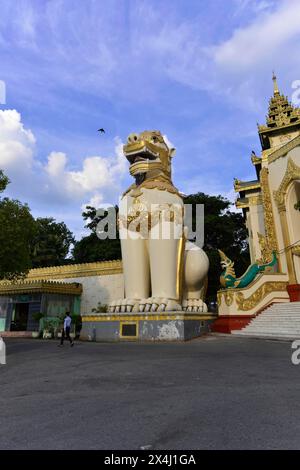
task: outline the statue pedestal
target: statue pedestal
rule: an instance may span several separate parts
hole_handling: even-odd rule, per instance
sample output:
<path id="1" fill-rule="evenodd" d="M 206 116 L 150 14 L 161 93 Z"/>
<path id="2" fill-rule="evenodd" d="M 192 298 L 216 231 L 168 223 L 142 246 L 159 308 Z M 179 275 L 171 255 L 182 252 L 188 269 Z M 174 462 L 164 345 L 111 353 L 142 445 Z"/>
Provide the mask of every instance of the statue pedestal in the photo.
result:
<path id="1" fill-rule="evenodd" d="M 211 325 L 218 316 L 208 313 L 199 314 L 191 312 L 178 311 L 176 312 L 152 312 L 100 314 L 82 317 L 83 324 L 80 339 L 92 341 L 105 341 L 109 342 L 120 341 L 162 341 L 166 342 L 177 341 L 186 341 L 200 336 L 210 331 Z"/>

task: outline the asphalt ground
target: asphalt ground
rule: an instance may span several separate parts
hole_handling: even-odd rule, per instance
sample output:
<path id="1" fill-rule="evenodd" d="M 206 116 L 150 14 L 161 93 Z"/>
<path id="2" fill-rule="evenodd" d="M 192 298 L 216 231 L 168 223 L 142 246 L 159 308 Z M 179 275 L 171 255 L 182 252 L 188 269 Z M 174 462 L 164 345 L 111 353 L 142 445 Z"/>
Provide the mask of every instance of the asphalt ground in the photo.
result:
<path id="1" fill-rule="evenodd" d="M 201 449 L 300 449 L 300 367 L 291 363 L 291 343 L 219 336 L 208 336 L 185 343 L 101 343 L 77 342 L 72 349 L 67 343 L 60 349 L 55 340 L 6 339 L 7 364 L 0 367 L 0 449 L 103 449 L 114 450 L 147 448 L 170 450 Z"/>

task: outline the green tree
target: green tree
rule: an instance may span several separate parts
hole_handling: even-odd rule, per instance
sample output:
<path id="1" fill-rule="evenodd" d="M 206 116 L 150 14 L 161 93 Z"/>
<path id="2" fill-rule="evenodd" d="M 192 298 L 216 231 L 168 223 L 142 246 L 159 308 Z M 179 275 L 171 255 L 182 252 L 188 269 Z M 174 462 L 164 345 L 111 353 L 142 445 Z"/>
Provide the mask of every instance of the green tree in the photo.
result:
<path id="1" fill-rule="evenodd" d="M 8 198 L 0 198 L 0 279 L 8 279 L 13 280 L 25 276 L 31 266 L 30 249 L 30 243 L 35 233 L 36 228 L 34 219 L 31 214 L 28 206 L 16 200 L 12 200 Z M 8 178 L 0 170 L 0 193 L 4 190 L 9 182 Z"/>
<path id="2" fill-rule="evenodd" d="M 103 209 L 104 213 L 103 217 L 99 215 L 98 216 L 99 212 L 95 207 L 91 206 L 86 206 L 86 211 L 82 212 L 82 216 L 85 222 L 86 222 L 85 227 L 89 229 L 93 232 L 95 233 L 97 228 L 97 224 L 107 215 L 107 211 Z"/>
<path id="3" fill-rule="evenodd" d="M 9 183 L 10 182 L 8 178 L 3 172 L 4 171 L 0 170 L 0 193 L 4 191 Z"/>
<path id="4" fill-rule="evenodd" d="M 82 214 L 83 218 L 86 222 L 85 228 L 86 227 L 92 232 L 88 235 L 75 243 L 73 251 L 73 258 L 76 263 L 92 262 L 97 261 L 104 261 L 121 259 L 121 250 L 118 230 L 116 230 L 117 235 L 116 239 L 110 239 L 100 240 L 98 237 L 96 232 L 98 223 L 108 214 L 108 210 L 103 210 L 103 216 L 98 216 L 96 208 L 91 206 L 87 206 L 85 211 Z M 118 207 L 115 206 L 116 213 L 118 213 Z"/>
<path id="5" fill-rule="evenodd" d="M 52 218 L 36 218 L 36 234 L 32 242 L 32 267 L 44 267 L 63 264 L 67 262 L 66 258 L 70 251 L 71 245 L 74 244 L 75 240 L 73 235 L 64 222 L 57 222 Z"/>
<path id="6" fill-rule="evenodd" d="M 200 204 L 204 204 L 204 244 L 203 248 L 210 260 L 210 267 L 208 277 L 208 282 L 207 301 L 216 300 L 216 294 L 220 286 L 219 278 L 222 270 L 220 263 L 220 258 L 218 253 L 218 249 L 224 251 L 228 257 L 235 261 L 236 274 L 239 276 L 246 270 L 250 263 L 247 239 L 248 234 L 245 225 L 242 214 L 230 211 L 231 202 L 221 196 L 212 196 L 199 192 L 199 193 L 186 196 L 183 203 L 193 205 Z M 194 213 L 193 222 L 194 223 L 195 214 Z"/>

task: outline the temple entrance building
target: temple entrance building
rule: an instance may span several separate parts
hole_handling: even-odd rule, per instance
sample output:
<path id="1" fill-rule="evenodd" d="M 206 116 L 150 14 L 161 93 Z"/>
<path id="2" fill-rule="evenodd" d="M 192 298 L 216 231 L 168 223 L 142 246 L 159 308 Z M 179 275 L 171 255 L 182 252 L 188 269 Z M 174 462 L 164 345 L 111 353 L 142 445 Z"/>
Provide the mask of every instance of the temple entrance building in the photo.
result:
<path id="1" fill-rule="evenodd" d="M 230 287 L 219 291 L 218 298 L 220 316 L 215 327 L 217 331 L 230 332 L 231 330 L 243 328 L 255 316 L 273 303 L 300 301 L 300 157 L 300 109 L 289 102 L 287 97 L 280 93 L 275 75 L 273 75 L 273 95 L 270 100 L 266 123 L 257 127 L 262 150 L 259 155 L 252 151 L 251 160 L 257 177 L 251 181 L 242 181 L 235 178 L 234 187 L 239 196 L 235 205 L 243 210 L 246 225 L 248 230 L 250 255 L 252 264 L 244 275 L 244 283 L 240 282 L 242 278 L 236 279 Z M 245 276 L 249 275 L 254 264 L 258 269 L 258 274 L 245 285 Z M 273 253 L 276 257 L 276 264 L 271 263 Z M 224 267 L 227 260 L 223 257 Z"/>
<path id="2" fill-rule="evenodd" d="M 41 314 L 48 319 L 60 317 L 67 311 L 74 315 L 79 315 L 83 317 L 90 314 L 100 303 L 103 305 L 108 304 L 114 295 L 122 295 L 124 288 L 121 261 L 109 261 L 105 262 L 87 263 L 75 265 L 57 266 L 30 270 L 26 278 L 16 282 L 0 281 L 0 332 L 1 336 L 18 335 L 29 336 L 39 330 L 39 322 L 34 314 Z"/>
<path id="3" fill-rule="evenodd" d="M 75 314 L 80 314 L 80 304 L 82 289 L 81 284 L 60 282 L 46 280 L 36 281 L 25 280 L 14 283 L 4 282 L 0 283 L 0 332 L 34 332 L 39 330 L 39 321 L 36 317 L 36 314 L 42 314 L 46 317 L 52 317 L 62 315 L 67 311 L 71 311 Z"/>

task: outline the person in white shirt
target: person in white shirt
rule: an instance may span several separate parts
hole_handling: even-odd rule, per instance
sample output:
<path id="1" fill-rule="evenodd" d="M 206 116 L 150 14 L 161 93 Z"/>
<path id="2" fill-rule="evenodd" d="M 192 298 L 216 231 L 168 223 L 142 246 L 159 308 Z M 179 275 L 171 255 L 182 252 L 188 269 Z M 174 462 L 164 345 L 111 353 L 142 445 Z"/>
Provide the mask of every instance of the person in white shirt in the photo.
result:
<path id="1" fill-rule="evenodd" d="M 64 340 L 65 338 L 69 340 L 70 341 L 70 345 L 71 347 L 74 346 L 74 342 L 72 340 L 70 336 L 70 332 L 72 319 L 71 320 L 70 312 L 66 312 L 64 320 L 64 324 L 61 337 L 61 341 L 59 346 L 63 346 Z"/>

